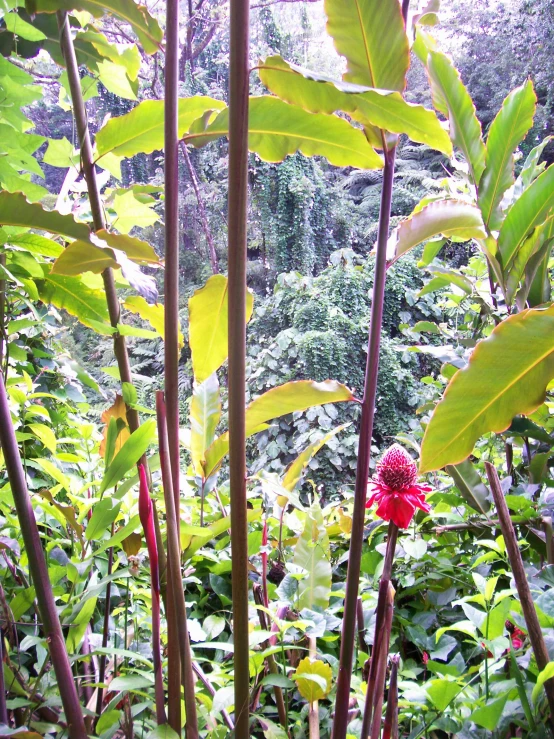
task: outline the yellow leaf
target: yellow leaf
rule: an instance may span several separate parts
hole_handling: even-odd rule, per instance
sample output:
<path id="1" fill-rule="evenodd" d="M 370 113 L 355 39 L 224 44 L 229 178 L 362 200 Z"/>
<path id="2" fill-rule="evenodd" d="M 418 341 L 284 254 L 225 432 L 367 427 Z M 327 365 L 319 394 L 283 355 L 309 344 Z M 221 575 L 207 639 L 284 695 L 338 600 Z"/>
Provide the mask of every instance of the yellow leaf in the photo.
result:
<path id="1" fill-rule="evenodd" d="M 332 683 L 332 671 L 329 665 L 320 660 L 311 661 L 309 657 L 305 657 L 298 665 L 296 672 L 293 676 L 301 696 L 310 702 L 322 699 L 330 692 Z"/>

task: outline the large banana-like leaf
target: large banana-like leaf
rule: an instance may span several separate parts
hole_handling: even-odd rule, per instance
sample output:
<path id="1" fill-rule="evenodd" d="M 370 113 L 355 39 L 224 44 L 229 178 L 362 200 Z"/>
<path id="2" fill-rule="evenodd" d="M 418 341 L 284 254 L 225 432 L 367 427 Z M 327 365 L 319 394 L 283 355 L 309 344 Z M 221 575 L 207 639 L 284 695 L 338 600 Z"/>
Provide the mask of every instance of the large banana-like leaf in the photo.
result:
<path id="1" fill-rule="evenodd" d="M 308 156 L 320 155 L 326 157 L 329 162 L 337 166 L 352 166 L 367 169 L 383 168 L 383 161 L 369 143 L 361 130 L 355 128 L 345 120 L 333 115 L 312 114 L 301 108 L 287 103 L 273 96 L 250 97 L 249 110 L 249 133 L 248 144 L 251 151 L 256 152 L 264 161 L 277 162 L 282 161 L 288 155 L 299 151 Z M 196 146 L 202 146 L 228 133 L 228 109 L 223 109 L 206 128 L 195 129 L 184 137 L 185 141 Z"/>
<path id="2" fill-rule="evenodd" d="M 316 607 L 323 609 L 328 608 L 330 598 L 332 569 L 330 559 L 330 551 L 329 538 L 325 528 L 322 512 L 318 503 L 314 503 L 306 513 L 306 517 L 304 529 L 296 544 L 293 564 L 306 570 L 305 577 L 299 581 L 298 594 L 298 610 L 305 608 L 312 609 Z"/>
<path id="3" fill-rule="evenodd" d="M 530 79 L 526 84 L 513 90 L 505 99 L 501 109 L 491 125 L 487 139 L 486 150 L 486 167 L 479 184 L 479 195 L 478 200 L 485 224 L 489 230 L 496 230 L 500 227 L 502 220 L 500 205 L 503 195 L 514 182 L 514 153 L 532 125 L 537 99 Z"/>
<path id="4" fill-rule="evenodd" d="M 248 437 L 259 431 L 267 421 L 293 412 L 305 410 L 310 407 L 330 403 L 355 400 L 353 394 L 346 386 L 334 381 L 315 382 L 310 380 L 302 380 L 288 383 L 272 389 L 263 394 L 250 403 L 246 409 L 246 436 Z M 215 440 L 206 453 L 206 478 L 212 473 L 229 450 L 229 435 L 227 431 Z"/>
<path id="5" fill-rule="evenodd" d="M 134 0 L 26 0 L 26 6 L 29 13 L 42 12 L 54 13 L 59 10 L 69 11 L 74 10 L 87 11 L 97 18 L 101 17 L 106 11 L 120 19 L 131 26 L 142 44 L 144 51 L 148 54 L 152 54 L 160 50 L 163 33 L 159 25 L 149 12 L 146 6 L 137 4 Z"/>
<path id="6" fill-rule="evenodd" d="M 498 249 L 503 271 L 507 271 L 525 241 L 534 229 L 546 220 L 554 206 L 554 165 L 550 167 L 535 179 L 510 208 L 500 229 L 498 240 Z"/>
<path id="7" fill-rule="evenodd" d="M 468 459 L 456 465 L 446 465 L 446 472 L 450 475 L 463 498 L 474 510 L 486 515 L 491 506 L 490 501 L 490 493 L 474 466 Z"/>
<path id="8" fill-rule="evenodd" d="M 387 260 L 393 262 L 406 252 L 424 241 L 441 235 L 447 238 L 455 237 L 468 240 L 472 238 L 482 239 L 486 237 L 486 233 L 480 212 L 478 208 L 466 202 L 457 200 L 442 200 L 430 203 L 414 213 L 402 222 L 391 234 L 387 248 Z"/>
<path id="9" fill-rule="evenodd" d="M 196 381 L 200 383 L 210 377 L 227 360 L 228 350 L 228 283 L 226 277 L 218 274 L 211 277 L 203 287 L 196 291 L 189 301 L 189 340 L 192 356 L 193 374 Z M 246 322 L 250 320 L 253 308 L 253 294 L 248 290 L 246 302 Z"/>
<path id="10" fill-rule="evenodd" d="M 428 69 L 430 78 L 433 103 L 436 109 L 448 117 L 450 124 L 450 135 L 454 145 L 462 151 L 469 165 L 475 184 L 479 183 L 482 174 L 485 168 L 485 146 L 482 139 L 481 126 L 476 116 L 475 107 L 471 98 L 451 60 L 443 53 L 431 51 L 428 57 Z"/>
<path id="11" fill-rule="evenodd" d="M 346 58 L 347 68 L 344 80 L 369 87 L 395 91 L 404 91 L 405 79 L 409 64 L 409 44 L 398 0 L 325 0 L 324 7 L 328 19 L 327 30 L 333 39 L 337 52 Z"/>
<path id="12" fill-rule="evenodd" d="M 195 385 L 192 397 L 190 411 L 191 430 L 190 443 L 190 450 L 195 473 L 200 477 L 204 477 L 205 452 L 213 442 L 215 435 L 215 431 L 221 415 L 221 405 L 218 380 L 215 372 L 201 383 Z"/>
<path id="13" fill-rule="evenodd" d="M 282 481 L 283 488 L 292 491 L 299 482 L 307 466 L 316 453 L 336 435 L 350 425 L 350 422 L 339 426 L 326 433 L 322 438 L 308 445 L 288 467 Z"/>
<path id="14" fill-rule="evenodd" d="M 270 91 L 286 102 L 302 107 L 312 113 L 323 113 L 330 114 L 337 111 L 347 112 L 352 118 L 365 125 L 373 125 L 390 132 L 407 135 L 414 141 L 426 144 L 449 155 L 453 152 L 449 136 L 438 120 L 434 112 L 421 106 L 407 103 L 398 92 L 376 90 L 346 82 L 337 81 L 285 61 L 279 56 L 269 56 L 259 67 L 260 78 Z"/>
<path id="15" fill-rule="evenodd" d="M 544 310 L 530 309 L 511 316 L 494 329 L 489 338 L 479 342 L 472 354 L 468 366 L 456 373 L 448 385 L 443 398 L 438 404 L 427 427 L 421 449 L 420 472 L 427 472 L 461 462 L 470 455 L 477 440 L 486 432 L 500 432 L 508 428 L 515 415 L 528 415 L 543 403 L 548 383 L 554 375 L 554 306 Z"/>
<path id="16" fill-rule="evenodd" d="M 505 272 L 505 292 L 506 300 L 509 304 L 513 303 L 514 298 L 522 280 L 525 282 L 518 294 L 518 305 L 522 301 L 524 303 L 539 265 L 545 254 L 547 263 L 554 231 L 554 215 L 532 231 L 519 248 L 510 266 Z"/>
<path id="17" fill-rule="evenodd" d="M 139 153 L 150 153 L 164 147 L 164 100 L 147 100 L 140 103 L 129 113 L 121 116 L 109 119 L 105 125 L 97 132 L 96 143 L 99 159 L 106 154 L 111 153 L 118 156 L 131 157 Z M 208 111 L 213 110 L 220 110 L 226 107 L 224 103 L 209 97 L 201 96 L 196 96 L 179 100 L 178 115 L 178 131 L 180 138 L 188 131 L 192 123 Z"/>

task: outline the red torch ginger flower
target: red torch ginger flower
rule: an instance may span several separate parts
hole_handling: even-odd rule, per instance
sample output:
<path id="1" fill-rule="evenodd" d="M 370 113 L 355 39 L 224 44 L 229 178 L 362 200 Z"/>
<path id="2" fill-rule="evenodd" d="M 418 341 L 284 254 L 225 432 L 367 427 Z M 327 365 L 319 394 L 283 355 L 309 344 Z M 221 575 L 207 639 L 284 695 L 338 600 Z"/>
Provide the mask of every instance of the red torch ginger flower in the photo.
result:
<path id="1" fill-rule="evenodd" d="M 425 494 L 433 489 L 429 486 L 417 483 L 417 466 L 409 454 L 399 444 L 394 444 L 384 454 L 377 466 L 376 476 L 368 482 L 371 494 L 366 504 L 367 509 L 377 502 L 376 515 L 386 521 L 391 521 L 400 528 L 407 528 L 411 522 L 417 508 L 426 512 L 430 512 L 430 506 L 425 500 Z"/>

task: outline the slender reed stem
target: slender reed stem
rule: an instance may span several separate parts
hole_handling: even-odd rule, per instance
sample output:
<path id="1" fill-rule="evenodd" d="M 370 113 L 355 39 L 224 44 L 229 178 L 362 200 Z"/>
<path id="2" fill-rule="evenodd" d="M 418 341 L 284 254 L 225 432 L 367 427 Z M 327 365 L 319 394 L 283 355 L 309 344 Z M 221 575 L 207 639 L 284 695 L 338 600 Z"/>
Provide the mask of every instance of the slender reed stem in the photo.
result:
<path id="1" fill-rule="evenodd" d="M 380 344 L 384 304 L 384 293 L 386 274 L 386 251 L 389 229 L 394 171 L 395 149 L 384 152 L 385 163 L 381 199 L 369 337 L 363 402 L 362 406 L 350 549 L 348 562 L 339 667 L 332 739 L 345 739 L 348 721 L 348 708 L 356 627 L 356 614 L 364 531 L 365 509 L 369 471 L 370 454 L 378 376 Z"/>
<path id="2" fill-rule="evenodd" d="M 29 496 L 5 389 L 3 378 L 0 373 L 0 442 L 3 452 L 8 476 L 35 591 L 45 637 L 47 643 L 68 725 L 68 729 L 71 739 L 86 739 L 87 735 L 81 706 L 78 697 L 50 582 L 47 567 L 34 513 Z"/>
<path id="3" fill-rule="evenodd" d="M 319 714 L 318 701 L 317 700 L 310 702 L 308 719 L 309 727 L 309 739 L 320 739 L 319 720 Z M 316 637 L 309 637 L 309 654 L 310 660 L 316 660 L 317 656 Z"/>
<path id="4" fill-rule="evenodd" d="M 485 467 L 498 515 L 500 526 L 506 547 L 528 632 L 531 644 L 539 670 L 543 670 L 549 662 L 549 655 L 538 619 L 518 544 L 517 537 L 503 493 L 496 469 L 491 463 L 485 461 Z M 554 679 L 551 678 L 544 683 L 544 689 L 547 697 L 550 713 L 549 722 L 550 728 L 554 733 Z"/>
<path id="5" fill-rule="evenodd" d="M 167 419 L 168 439 L 175 509 L 179 510 L 180 485 L 179 476 L 179 398 L 178 394 L 179 330 L 179 174 L 178 139 L 178 91 L 179 69 L 179 0 L 166 0 L 166 46 L 164 74 L 165 78 L 164 123 L 165 213 L 165 273 L 164 277 L 165 307 L 165 395 L 167 403 Z"/>
<path id="6" fill-rule="evenodd" d="M 398 739 L 398 677 L 399 655 L 394 655 L 392 659 L 387 706 L 383 731 L 383 739 Z"/>
<path id="7" fill-rule="evenodd" d="M 371 700 L 373 704 L 372 709 L 371 734 L 371 739 L 379 739 L 381 730 L 381 718 L 387 665 L 394 606 L 394 599 L 395 591 L 389 580 L 388 583 L 383 628 L 379 637 L 380 643 L 379 656 L 376 667 L 373 695 L 366 695 L 366 701 Z"/>
<path id="8" fill-rule="evenodd" d="M 6 703 L 6 694 L 4 680 L 3 664 L 4 662 L 4 638 L 1 628 L 0 631 L 0 723 L 8 725 L 8 715 Z"/>
<path id="9" fill-rule="evenodd" d="M 199 678 L 212 697 L 214 696 L 216 691 L 214 687 L 199 665 L 193 661 L 193 669 L 195 673 Z M 228 712 L 224 709 L 221 712 L 222 717 L 224 722 L 230 731 L 234 731 L 234 724 Z"/>
<path id="10" fill-rule="evenodd" d="M 357 618 L 358 640 L 358 649 L 363 652 L 367 654 L 368 652 L 368 648 L 365 639 L 365 628 L 362 597 L 358 597 L 357 602 L 357 613 L 356 611 Z"/>
<path id="11" fill-rule="evenodd" d="M 195 683 L 187 624 L 186 606 L 181 576 L 180 555 L 179 524 L 175 507 L 175 500 L 172 487 L 172 478 L 168 445 L 168 437 L 166 409 L 162 391 L 157 391 L 156 396 L 160 461 L 166 508 L 166 520 L 168 551 L 168 572 L 171 579 L 171 590 L 174 602 L 177 627 L 177 634 L 176 643 L 169 643 L 169 651 L 177 646 L 181 656 L 181 667 L 185 701 L 186 721 L 185 728 L 187 739 L 198 739 L 197 715 L 195 697 Z"/>
<path id="12" fill-rule="evenodd" d="M 99 685 L 97 693 L 96 713 L 97 721 L 101 714 L 104 690 L 102 686 L 105 679 L 107 656 L 106 654 L 101 654 L 99 664 L 99 677 L 98 679 Z M 106 649 L 108 644 L 109 632 L 110 605 L 111 597 L 111 581 L 109 581 L 106 588 L 105 601 L 105 606 L 102 637 L 102 648 Z M 113 567 L 113 546 L 108 551 L 108 558 L 107 577 L 111 575 Z M 111 536 L 114 536 L 115 523 L 112 523 L 111 532 Z"/>
<path id="13" fill-rule="evenodd" d="M 230 45 L 228 223 L 228 337 L 229 349 L 228 372 L 229 407 L 229 451 L 232 552 L 233 565 L 232 576 L 234 659 L 235 714 L 235 736 L 239 739 L 249 739 L 249 663 L 248 574 L 245 419 L 246 288 L 246 239 L 247 217 L 249 53 L 249 0 L 230 0 Z"/>

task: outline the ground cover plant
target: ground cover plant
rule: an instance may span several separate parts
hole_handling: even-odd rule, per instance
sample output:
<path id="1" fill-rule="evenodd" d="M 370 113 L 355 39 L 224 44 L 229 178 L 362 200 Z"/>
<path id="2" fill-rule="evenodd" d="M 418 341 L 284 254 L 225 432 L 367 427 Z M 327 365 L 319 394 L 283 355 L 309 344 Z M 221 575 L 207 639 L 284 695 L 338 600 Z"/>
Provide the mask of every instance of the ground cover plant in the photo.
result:
<path id="1" fill-rule="evenodd" d="M 549 160 L 545 66 L 536 79 L 520 79 L 483 126 L 471 95 L 443 44 L 438 0 L 414 6 L 405 0 L 331 0 L 278 11 L 241 0 L 137 5 L 133 0 L 9 0 L 0 7 L 0 571 L 0 735 L 9 737 L 243 738 L 544 737 L 554 732 L 554 544 L 552 522 L 554 308 L 551 302 L 554 172 Z M 327 36 L 316 66 L 278 13 L 292 12 L 307 40 L 311 19 Z"/>

